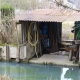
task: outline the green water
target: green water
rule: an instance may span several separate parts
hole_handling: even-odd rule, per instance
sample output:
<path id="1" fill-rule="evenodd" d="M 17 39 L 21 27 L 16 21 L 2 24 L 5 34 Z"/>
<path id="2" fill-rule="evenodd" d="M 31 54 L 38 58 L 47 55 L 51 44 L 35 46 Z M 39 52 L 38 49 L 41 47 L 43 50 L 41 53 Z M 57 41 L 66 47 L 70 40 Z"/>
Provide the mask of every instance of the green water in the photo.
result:
<path id="1" fill-rule="evenodd" d="M 0 62 L 0 75 L 4 75 L 4 74 L 11 77 L 12 78 L 14 79 L 12 80 L 80 80 L 80 76 L 79 78 L 80 74 L 80 69 L 76 67 L 72 68 L 73 67 L 68 67 L 54 66 L 50 66 L 46 65 L 48 66 L 33 64 L 20 63 L 16 64 L 18 63 L 12 63 Z"/>

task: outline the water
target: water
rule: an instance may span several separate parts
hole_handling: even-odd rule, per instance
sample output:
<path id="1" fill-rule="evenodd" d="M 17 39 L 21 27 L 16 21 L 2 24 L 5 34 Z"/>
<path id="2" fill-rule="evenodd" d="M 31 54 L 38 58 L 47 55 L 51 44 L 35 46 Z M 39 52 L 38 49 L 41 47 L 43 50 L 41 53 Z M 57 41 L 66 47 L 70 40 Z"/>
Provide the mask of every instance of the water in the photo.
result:
<path id="1" fill-rule="evenodd" d="M 80 80 L 80 69 L 76 67 L 72 68 L 73 67 L 66 67 L 56 66 L 52 66 L 46 65 L 48 66 L 33 64 L 19 63 L 18 64 L 16 63 L 0 62 L 0 75 L 2 75 L 6 74 L 6 75 L 11 77 L 12 78 L 14 79 L 12 80 Z"/>

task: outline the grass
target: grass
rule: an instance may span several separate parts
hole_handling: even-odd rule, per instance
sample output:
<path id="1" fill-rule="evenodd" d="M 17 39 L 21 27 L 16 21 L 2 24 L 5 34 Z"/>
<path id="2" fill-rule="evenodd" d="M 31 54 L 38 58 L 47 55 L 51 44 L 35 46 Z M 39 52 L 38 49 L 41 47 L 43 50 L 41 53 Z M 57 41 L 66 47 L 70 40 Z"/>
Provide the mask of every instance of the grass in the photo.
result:
<path id="1" fill-rule="evenodd" d="M 0 74 L 0 80 L 13 80 L 13 79 L 5 75 L 1 76 Z"/>
<path id="2" fill-rule="evenodd" d="M 14 79 L 8 76 L 6 75 L 2 75 L 4 76 L 0 75 L 0 80 L 15 80 L 15 79 L 18 80 L 18 79 L 14 78 Z M 53 80 L 52 78 L 52 74 L 51 76 L 46 78 L 46 80 Z M 40 79 L 44 77 L 43 75 L 41 76 L 36 76 L 35 79 L 36 80 L 37 80 L 36 77 L 38 77 L 38 79 Z M 24 79 L 20 79 L 21 80 L 25 80 L 25 77 Z M 57 78 L 55 80 L 59 80 Z M 29 79 L 32 80 L 34 79 Z"/>

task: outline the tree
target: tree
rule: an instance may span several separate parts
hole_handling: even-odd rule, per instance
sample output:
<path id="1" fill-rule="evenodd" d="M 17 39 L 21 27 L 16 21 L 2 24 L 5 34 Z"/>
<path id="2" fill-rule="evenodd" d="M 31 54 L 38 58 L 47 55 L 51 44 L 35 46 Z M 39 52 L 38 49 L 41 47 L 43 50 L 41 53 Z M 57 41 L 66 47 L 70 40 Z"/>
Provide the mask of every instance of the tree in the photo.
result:
<path id="1" fill-rule="evenodd" d="M 80 10 L 80 0 L 66 0 L 69 2 L 73 4 L 77 7 L 78 10 Z"/>
<path id="2" fill-rule="evenodd" d="M 13 26 L 13 20 L 12 22 L 14 15 L 14 9 L 11 5 L 4 1 L 1 5 L 1 9 L 0 7 L 1 13 L 1 21 L 2 25 L 0 27 L 0 34 L 1 32 L 0 36 L 2 37 L 2 42 L 5 43 L 10 43 L 11 42 L 11 38 L 13 31 L 14 30 L 12 26 Z"/>
<path id="3" fill-rule="evenodd" d="M 60 6 L 63 6 L 64 8 L 68 8 L 78 11 L 80 11 L 80 0 L 49 0 L 53 2 L 54 2 Z"/>
<path id="4" fill-rule="evenodd" d="M 19 9 L 25 10 L 29 10 L 33 9 L 37 7 L 39 3 L 39 0 L 6 0 L 6 2 L 10 3 L 14 8 Z M 2 1 L 3 3 L 3 0 Z M 15 3 L 15 4 L 14 5 L 14 3 Z"/>

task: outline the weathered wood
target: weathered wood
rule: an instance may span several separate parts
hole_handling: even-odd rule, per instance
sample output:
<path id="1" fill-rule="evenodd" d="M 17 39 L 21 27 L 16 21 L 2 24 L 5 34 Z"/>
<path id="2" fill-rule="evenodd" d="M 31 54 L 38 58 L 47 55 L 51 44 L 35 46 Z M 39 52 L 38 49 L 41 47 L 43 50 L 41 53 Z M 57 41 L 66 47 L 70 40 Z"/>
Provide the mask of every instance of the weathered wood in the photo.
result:
<path id="1" fill-rule="evenodd" d="M 69 56 L 69 60 L 72 61 L 72 50 L 70 50 Z"/>
<path id="2" fill-rule="evenodd" d="M 21 28 L 22 40 L 22 44 L 23 42 L 23 37 L 24 39 L 23 34 L 24 34 L 23 29 L 23 24 L 21 24 Z"/>
<path id="3" fill-rule="evenodd" d="M 77 45 L 71 45 L 69 46 L 70 45 L 66 46 L 65 45 L 66 51 L 71 51 L 69 50 L 76 51 L 77 51 Z"/>
<path id="4" fill-rule="evenodd" d="M 19 44 L 20 46 L 19 41 L 19 35 L 17 25 L 16 25 L 17 37 L 17 41 L 18 45 L 17 49 L 18 47 L 17 51 L 18 49 L 16 56 L 16 62 L 19 62 L 20 58 L 20 53 Z"/>
<path id="5" fill-rule="evenodd" d="M 73 40 L 62 40 L 62 42 L 71 43 L 71 44 L 75 41 Z"/>
<path id="6" fill-rule="evenodd" d="M 19 62 L 20 60 L 20 47 L 18 45 L 17 49 L 16 60 L 16 62 Z"/>
<path id="7" fill-rule="evenodd" d="M 77 45 L 69 45 L 65 47 L 67 52 L 68 50 L 70 52 L 69 55 L 69 60 L 72 61 L 73 59 L 73 62 L 76 62 L 76 59 L 77 55 L 76 57 L 77 53 Z"/>
<path id="8" fill-rule="evenodd" d="M 74 40 L 75 42 L 75 44 L 80 44 L 80 40 Z"/>
<path id="9" fill-rule="evenodd" d="M 61 44 L 62 38 L 62 23 L 56 22 L 47 22 L 47 24 L 49 27 L 49 28 L 48 32 L 47 37 L 42 36 L 46 39 L 49 38 L 49 41 L 50 47 L 48 48 L 45 49 L 48 50 L 50 52 L 54 52 L 59 51 L 59 44 Z M 22 43 L 26 42 L 27 38 L 27 31 L 29 26 L 31 22 L 29 22 L 23 21 L 25 22 L 20 22 L 23 24 L 21 26 L 22 30 L 21 28 L 22 32 Z M 41 22 L 40 24 L 39 22 L 39 27 L 42 28 L 42 27 L 45 23 L 46 22 Z"/>
<path id="10" fill-rule="evenodd" d="M 56 22 L 52 23 L 50 23 L 49 33 L 50 45 L 50 51 L 53 52 L 59 51 L 59 45 L 58 47 L 59 42 L 62 42 L 58 40 L 58 36 L 61 34 L 58 35 L 58 23 Z M 60 37 L 59 36 L 59 38 L 60 38 Z"/>
<path id="11" fill-rule="evenodd" d="M 9 45 L 6 45 L 6 60 L 9 61 L 10 59 L 10 54 Z"/>
<path id="12" fill-rule="evenodd" d="M 76 53 L 75 57 L 76 56 L 75 62 L 79 62 L 79 45 L 77 45 L 77 49 Z"/>
<path id="13" fill-rule="evenodd" d="M 57 32 L 58 40 L 58 44 L 61 44 L 62 40 L 62 23 L 61 22 L 57 22 L 57 27 L 58 31 Z"/>
<path id="14" fill-rule="evenodd" d="M 28 42 L 27 41 L 19 45 L 19 47 L 25 46 Z"/>
<path id="15" fill-rule="evenodd" d="M 27 37 L 26 32 L 27 34 L 27 22 L 23 22 L 21 25 L 22 35 L 22 43 L 26 42 L 27 38 L 25 37 Z"/>

